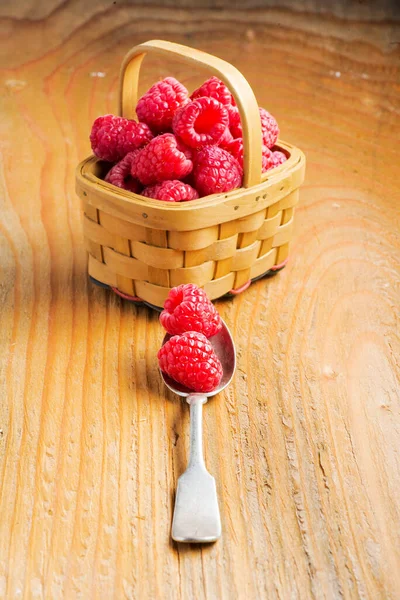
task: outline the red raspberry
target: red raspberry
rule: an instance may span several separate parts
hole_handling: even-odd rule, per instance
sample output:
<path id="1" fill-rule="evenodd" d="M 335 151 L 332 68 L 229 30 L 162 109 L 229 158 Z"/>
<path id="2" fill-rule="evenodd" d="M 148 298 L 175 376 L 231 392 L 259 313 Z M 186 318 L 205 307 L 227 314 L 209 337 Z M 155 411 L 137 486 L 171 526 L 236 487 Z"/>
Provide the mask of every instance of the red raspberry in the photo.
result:
<path id="1" fill-rule="evenodd" d="M 141 188 L 139 181 L 131 176 L 132 159 L 139 150 L 134 151 L 129 153 L 110 170 L 105 177 L 105 181 L 118 187 L 138 194 Z"/>
<path id="2" fill-rule="evenodd" d="M 199 198 L 197 191 L 193 187 L 178 180 L 172 180 L 170 181 L 165 181 L 160 184 L 145 188 L 142 194 L 143 196 L 160 200 L 174 202 L 187 201 Z"/>
<path id="3" fill-rule="evenodd" d="M 263 164 L 263 172 L 264 172 L 271 169 L 276 167 L 284 163 L 287 159 L 286 155 L 282 152 L 280 151 L 276 151 L 272 152 L 271 150 L 268 150 L 269 154 L 267 155 L 266 156 L 266 163 L 264 167 L 264 161 Z"/>
<path id="4" fill-rule="evenodd" d="M 273 167 L 276 167 L 284 163 L 287 159 L 286 155 L 282 152 L 278 151 L 274 151 L 273 153 L 272 151 L 272 161 Z"/>
<path id="5" fill-rule="evenodd" d="M 277 122 L 274 117 L 263 108 L 259 107 L 262 131 L 262 143 L 268 148 L 272 148 L 276 142 L 279 134 L 279 128 Z M 233 138 L 237 138 L 242 137 L 242 128 L 239 111 L 238 111 L 237 107 L 228 107 L 229 119 L 229 128 Z"/>
<path id="6" fill-rule="evenodd" d="M 234 138 L 242 137 L 242 130 L 240 114 L 238 108 L 235 106 L 228 106 L 227 108 L 229 116 L 229 127 L 231 134 Z"/>
<path id="7" fill-rule="evenodd" d="M 241 186 L 243 172 L 237 160 L 227 151 L 217 146 L 206 146 L 197 153 L 193 171 L 195 186 L 200 195 L 204 196 L 215 193 L 227 192 Z"/>
<path id="8" fill-rule="evenodd" d="M 278 124 L 274 117 L 267 111 L 263 108 L 259 107 L 262 128 L 262 132 L 263 144 L 269 148 L 272 148 L 275 144 L 278 138 L 279 133 L 279 129 Z"/>
<path id="9" fill-rule="evenodd" d="M 243 168 L 243 139 L 241 138 L 236 138 L 231 141 L 227 144 L 223 144 L 223 148 L 236 158 L 242 168 Z"/>
<path id="10" fill-rule="evenodd" d="M 173 134 L 167 133 L 155 138 L 135 156 L 132 165 L 132 175 L 137 178 L 145 185 L 149 185 L 161 182 L 165 180 L 181 179 L 190 173 L 193 167 L 193 162 L 187 157 L 188 151 L 181 146 Z"/>
<path id="11" fill-rule="evenodd" d="M 188 91 L 179 81 L 172 77 L 168 77 L 163 80 L 154 84 L 139 100 L 136 109 L 139 121 L 147 124 L 154 133 L 166 132 L 171 130 L 173 116 L 177 109 L 189 102 Z"/>
<path id="12" fill-rule="evenodd" d="M 284 163 L 287 159 L 286 155 L 283 152 L 279 151 L 276 151 L 272 152 L 272 158 L 274 165 L 275 166 L 279 166 L 279 165 Z"/>
<path id="13" fill-rule="evenodd" d="M 173 119 L 173 132 L 188 146 L 194 148 L 198 148 L 206 145 L 217 144 L 225 133 L 229 123 L 229 117 L 226 108 L 213 98 L 202 97 L 187 104 L 176 112 Z"/>
<path id="14" fill-rule="evenodd" d="M 193 163 L 193 158 L 195 154 L 196 150 L 197 149 L 191 148 L 189 147 L 185 144 L 178 138 L 176 138 L 177 142 L 177 148 L 185 155 L 187 159 L 191 160 Z"/>
<path id="15" fill-rule="evenodd" d="M 199 88 L 194 91 L 190 97 L 192 100 L 196 99 L 200 97 L 211 97 L 215 99 L 219 102 L 224 105 L 236 105 L 234 98 L 229 90 L 226 86 L 221 80 L 214 76 L 213 76 L 202 84 Z"/>
<path id="16" fill-rule="evenodd" d="M 218 145 L 224 148 L 226 148 L 226 146 L 234 140 L 234 139 L 230 131 L 229 127 L 227 127 L 224 133 L 219 141 Z"/>
<path id="17" fill-rule="evenodd" d="M 159 368 L 177 382 L 192 390 L 205 393 L 210 392 L 216 388 L 220 382 L 222 377 L 223 371 L 221 363 L 214 351 L 212 345 L 203 334 L 194 331 L 190 331 L 179 335 L 174 336 L 162 346 L 158 353 Z"/>
<path id="18" fill-rule="evenodd" d="M 236 138 L 223 147 L 231 154 L 235 157 L 241 167 L 243 168 L 243 138 Z M 271 150 L 264 146 L 262 148 L 262 171 L 264 172 L 270 168 L 271 158 L 272 154 Z"/>
<path id="19" fill-rule="evenodd" d="M 146 124 L 112 115 L 106 115 L 97 118 L 93 124 L 90 136 L 91 146 L 93 151 L 96 156 L 106 161 L 113 162 L 117 162 L 123 158 L 130 152 L 147 144 L 154 137 Z"/>
<path id="20" fill-rule="evenodd" d="M 173 335 L 183 333 L 190 330 L 199 332 L 208 337 L 215 335 L 222 327 L 222 321 L 216 309 L 209 299 L 205 291 L 199 288 L 194 284 L 182 284 L 171 290 L 164 304 L 164 309 L 160 316 L 160 322 L 167 332 Z"/>

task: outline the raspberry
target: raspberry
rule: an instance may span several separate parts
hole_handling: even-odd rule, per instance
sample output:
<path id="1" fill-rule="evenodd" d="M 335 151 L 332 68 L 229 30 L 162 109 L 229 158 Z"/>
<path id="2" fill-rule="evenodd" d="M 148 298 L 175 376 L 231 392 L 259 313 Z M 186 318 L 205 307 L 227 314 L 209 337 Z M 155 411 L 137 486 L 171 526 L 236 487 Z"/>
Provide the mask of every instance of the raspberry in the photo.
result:
<path id="1" fill-rule="evenodd" d="M 231 134 L 234 138 L 242 137 L 242 130 L 240 114 L 238 108 L 235 106 L 229 106 L 227 107 L 229 118 L 229 127 Z"/>
<path id="2" fill-rule="evenodd" d="M 283 152 L 279 151 L 276 151 L 272 152 L 272 157 L 273 165 L 274 167 L 279 166 L 279 165 L 284 163 L 287 159 L 286 155 Z"/>
<path id="3" fill-rule="evenodd" d="M 96 156 L 106 161 L 113 162 L 117 162 L 123 158 L 130 152 L 147 144 L 154 137 L 146 124 L 112 115 L 106 115 L 97 118 L 93 124 L 90 136 L 91 146 L 93 151 Z"/>
<path id="4" fill-rule="evenodd" d="M 139 150 L 134 151 L 129 153 L 110 170 L 105 177 L 105 181 L 118 187 L 135 193 L 139 193 L 141 187 L 138 180 L 134 179 L 131 175 L 131 171 L 132 159 Z"/>
<path id="5" fill-rule="evenodd" d="M 178 180 L 172 180 L 170 181 L 165 181 L 160 184 L 145 188 L 142 194 L 143 196 L 160 200 L 174 202 L 187 201 L 199 198 L 197 191 L 193 187 Z"/>
<path id="6" fill-rule="evenodd" d="M 231 154 L 239 163 L 242 168 L 243 168 L 243 139 L 241 138 L 236 138 L 231 141 L 227 144 L 223 144 L 223 148 Z"/>
<path id="7" fill-rule="evenodd" d="M 161 182 L 165 180 L 181 179 L 190 173 L 193 167 L 193 163 L 187 156 L 187 149 L 181 147 L 174 135 L 170 133 L 166 133 L 155 138 L 133 158 L 131 175 L 137 178 L 145 185 L 149 185 Z"/>
<path id="8" fill-rule="evenodd" d="M 243 138 L 236 138 L 223 147 L 231 154 L 235 157 L 241 167 L 243 168 Z M 271 150 L 264 146 L 262 148 L 262 172 L 264 172 L 270 168 L 271 168 L 270 164 L 272 159 L 272 154 Z"/>
<path id="9" fill-rule="evenodd" d="M 279 134 L 279 128 L 277 122 L 274 117 L 263 108 L 259 107 L 262 131 L 262 143 L 268 148 L 272 148 L 276 142 Z M 233 138 L 237 138 L 242 137 L 242 128 L 239 111 L 238 111 L 237 107 L 227 107 L 229 115 L 229 128 Z"/>
<path id="10" fill-rule="evenodd" d="M 217 77 L 213 76 L 202 84 L 198 89 L 194 91 L 190 97 L 192 100 L 196 99 L 200 97 L 211 97 L 215 99 L 223 105 L 235 105 L 235 100 L 231 93 L 224 83 L 220 80 Z"/>
<path id="11" fill-rule="evenodd" d="M 209 299 L 205 291 L 199 288 L 194 284 L 183 284 L 172 289 L 169 294 L 164 304 L 164 309 L 160 316 L 160 322 L 167 332 L 173 335 L 183 333 L 190 330 L 199 332 L 208 337 L 215 335 L 222 327 L 222 321 L 216 309 Z"/>
<path id="12" fill-rule="evenodd" d="M 267 111 L 263 108 L 259 107 L 262 128 L 262 132 L 263 144 L 269 148 L 272 148 L 276 142 L 278 138 L 279 132 L 279 128 L 277 122 L 273 116 Z"/>
<path id="13" fill-rule="evenodd" d="M 187 159 L 191 160 L 193 163 L 193 158 L 195 154 L 196 150 L 196 149 L 188 147 L 187 145 L 183 143 L 180 139 L 176 138 L 177 142 L 177 148 L 185 155 Z"/>
<path id="14" fill-rule="evenodd" d="M 264 161 L 263 164 L 263 172 L 264 172 L 271 169 L 276 167 L 284 163 L 287 159 L 286 155 L 282 152 L 280 151 L 276 151 L 272 152 L 271 150 L 268 150 L 269 154 L 267 155 L 266 156 L 266 163 L 264 167 Z"/>
<path id="15" fill-rule="evenodd" d="M 241 186 L 243 172 L 237 160 L 227 151 L 217 146 L 207 146 L 197 153 L 193 171 L 195 186 L 200 195 L 203 196 L 215 193 L 227 192 Z"/>
<path id="16" fill-rule="evenodd" d="M 229 124 L 229 116 L 226 108 L 213 98 L 201 97 L 185 105 L 176 112 L 173 119 L 173 131 L 187 146 L 195 148 L 218 143 L 224 134 Z"/>
<path id="17" fill-rule="evenodd" d="M 224 148 L 226 148 L 226 146 L 234 140 L 234 139 L 230 131 L 229 127 L 226 127 L 225 131 L 220 140 L 219 141 L 218 145 Z"/>
<path id="18" fill-rule="evenodd" d="M 139 121 L 147 124 L 154 133 L 166 132 L 171 130 L 172 120 L 173 116 L 177 109 L 189 102 L 188 91 L 179 81 L 172 77 L 168 77 L 163 80 L 154 84 L 139 100 L 136 109 Z"/>
<path id="19" fill-rule="evenodd" d="M 212 345 L 203 334 L 194 331 L 190 331 L 179 335 L 174 336 L 162 346 L 158 353 L 158 357 L 160 369 L 176 381 L 184 386 L 197 392 L 210 392 L 216 388 L 220 382 L 222 377 L 223 371 L 221 363 L 214 351 Z"/>

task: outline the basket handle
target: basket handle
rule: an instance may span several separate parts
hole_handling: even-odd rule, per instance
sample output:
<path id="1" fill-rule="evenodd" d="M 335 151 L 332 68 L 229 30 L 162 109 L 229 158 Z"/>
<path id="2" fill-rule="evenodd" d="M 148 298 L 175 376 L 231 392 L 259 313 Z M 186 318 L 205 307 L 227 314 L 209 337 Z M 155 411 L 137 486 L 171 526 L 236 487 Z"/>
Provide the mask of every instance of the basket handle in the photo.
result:
<path id="1" fill-rule="evenodd" d="M 121 115 L 127 118 L 133 118 L 138 98 L 138 87 L 140 67 L 145 55 L 154 52 L 162 55 L 171 56 L 197 66 L 205 67 L 222 80 L 227 85 L 234 97 L 241 117 L 243 135 L 244 155 L 244 167 L 243 186 L 247 188 L 259 184 L 261 179 L 262 143 L 260 119 L 257 101 L 249 84 L 241 72 L 228 62 L 198 50 L 175 43 L 157 40 L 152 40 L 136 46 L 126 55 L 121 66 L 120 81 L 120 103 L 119 110 Z"/>

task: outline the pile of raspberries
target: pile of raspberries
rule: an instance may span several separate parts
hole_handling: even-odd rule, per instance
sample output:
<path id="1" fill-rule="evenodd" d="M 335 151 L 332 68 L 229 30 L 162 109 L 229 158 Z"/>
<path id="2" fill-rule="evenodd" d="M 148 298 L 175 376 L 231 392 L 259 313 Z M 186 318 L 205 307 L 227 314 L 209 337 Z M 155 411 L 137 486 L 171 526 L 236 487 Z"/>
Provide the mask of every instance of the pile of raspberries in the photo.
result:
<path id="1" fill-rule="evenodd" d="M 171 290 L 164 304 L 164 309 L 160 316 L 160 323 L 172 337 L 162 346 L 158 353 L 159 366 L 162 371 L 179 383 L 191 390 L 198 392 L 210 392 L 216 389 L 222 379 L 223 373 L 222 365 L 209 339 L 220 331 L 222 327 L 221 317 L 204 290 L 199 288 L 194 284 L 183 284 Z"/>
<path id="2" fill-rule="evenodd" d="M 114 164 L 105 177 L 106 181 L 120 188 L 151 198 L 174 202 L 186 201 L 216 193 L 228 192 L 242 185 L 243 167 L 243 145 L 241 120 L 234 98 L 224 83 L 215 77 L 211 77 L 189 96 L 188 90 L 173 77 L 168 77 L 153 85 L 140 99 L 136 108 L 138 121 L 112 115 L 99 116 L 93 124 L 90 139 L 93 152 L 100 159 Z M 285 154 L 273 149 L 278 137 L 279 129 L 276 120 L 265 109 L 259 107 L 263 144 L 262 157 L 262 168 L 263 172 L 282 164 L 286 159 Z"/>

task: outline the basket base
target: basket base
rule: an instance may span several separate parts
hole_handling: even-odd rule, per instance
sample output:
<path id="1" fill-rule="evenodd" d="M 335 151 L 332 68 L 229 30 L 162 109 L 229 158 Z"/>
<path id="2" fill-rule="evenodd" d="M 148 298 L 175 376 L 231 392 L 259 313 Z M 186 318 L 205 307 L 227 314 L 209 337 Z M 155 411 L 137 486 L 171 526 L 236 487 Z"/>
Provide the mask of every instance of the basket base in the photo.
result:
<path id="1" fill-rule="evenodd" d="M 89 276 L 90 281 L 96 285 L 103 288 L 110 289 L 116 294 L 125 299 L 135 304 L 139 305 L 143 305 L 160 312 L 162 311 L 162 308 L 158 307 L 147 302 L 138 297 L 129 295 L 122 292 L 116 288 L 103 283 Z M 286 260 L 270 269 L 257 277 L 250 280 L 245 284 L 236 290 L 232 290 L 225 296 L 234 296 L 239 294 L 246 290 L 252 283 L 262 278 L 275 275 L 279 271 L 283 269 L 286 265 L 289 259 L 287 258 Z"/>

